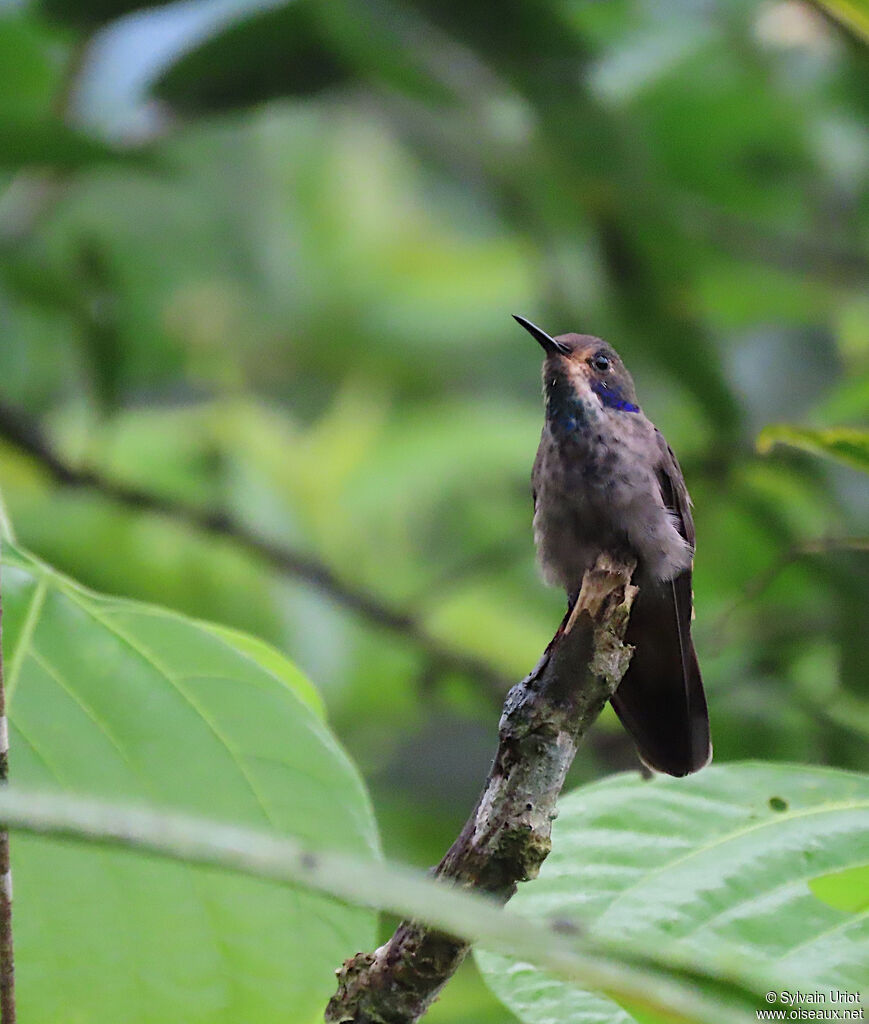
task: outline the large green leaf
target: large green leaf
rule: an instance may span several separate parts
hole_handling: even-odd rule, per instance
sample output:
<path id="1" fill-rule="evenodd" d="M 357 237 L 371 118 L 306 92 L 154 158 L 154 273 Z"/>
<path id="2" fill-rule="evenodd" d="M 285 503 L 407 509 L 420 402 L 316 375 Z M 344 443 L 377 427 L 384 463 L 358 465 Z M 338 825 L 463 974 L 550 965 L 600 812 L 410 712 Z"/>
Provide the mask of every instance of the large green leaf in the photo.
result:
<path id="1" fill-rule="evenodd" d="M 519 893 L 514 906 L 528 915 L 555 915 L 589 928 L 592 935 L 675 955 L 693 956 L 761 971 L 768 977 L 770 989 L 859 991 L 869 980 L 869 910 L 844 909 L 813 894 L 812 881 L 869 861 L 869 777 L 837 771 L 791 766 L 748 763 L 711 768 L 686 780 L 659 778 L 647 783 L 627 774 L 577 790 L 562 801 L 553 836 L 553 850 L 537 881 Z M 533 1024 L 558 1020 L 570 1024 L 629 1024 L 660 1019 L 636 1004 L 618 1006 L 607 998 L 568 986 L 528 965 L 483 952 L 478 956 L 490 986 L 521 1019 Z"/>
<path id="2" fill-rule="evenodd" d="M 166 806 L 299 835 L 312 844 L 374 859 L 378 848 L 370 806 L 358 775 L 322 721 L 319 701 L 309 684 L 278 653 L 257 641 L 156 608 L 89 593 L 38 561 L 6 545 L 3 570 L 3 634 L 10 721 L 13 778 L 19 783 Z M 97 854 L 44 838 L 15 837 L 12 852 L 15 876 L 17 965 L 22 1019 L 52 1021 L 273 1021 L 293 1007 L 292 1021 L 316 1021 L 332 988 L 334 966 L 374 940 L 373 915 L 311 893 L 271 888 L 250 879 L 228 878 L 208 869 L 105 851 Z"/>

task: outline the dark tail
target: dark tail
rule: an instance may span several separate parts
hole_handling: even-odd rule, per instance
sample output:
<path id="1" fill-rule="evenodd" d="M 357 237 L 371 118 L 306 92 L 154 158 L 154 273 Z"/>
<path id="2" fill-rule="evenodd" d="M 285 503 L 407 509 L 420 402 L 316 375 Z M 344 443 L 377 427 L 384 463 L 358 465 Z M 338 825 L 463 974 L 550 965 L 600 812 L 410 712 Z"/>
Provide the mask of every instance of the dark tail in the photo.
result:
<path id="1" fill-rule="evenodd" d="M 700 671 L 690 634 L 692 601 L 691 574 L 690 569 L 668 583 L 641 582 L 632 610 L 625 641 L 635 647 L 630 665 L 611 702 L 623 724 L 635 741 L 641 758 L 650 768 L 675 776 L 683 776 L 699 770 L 709 762 L 712 753 L 707 709 Z"/>

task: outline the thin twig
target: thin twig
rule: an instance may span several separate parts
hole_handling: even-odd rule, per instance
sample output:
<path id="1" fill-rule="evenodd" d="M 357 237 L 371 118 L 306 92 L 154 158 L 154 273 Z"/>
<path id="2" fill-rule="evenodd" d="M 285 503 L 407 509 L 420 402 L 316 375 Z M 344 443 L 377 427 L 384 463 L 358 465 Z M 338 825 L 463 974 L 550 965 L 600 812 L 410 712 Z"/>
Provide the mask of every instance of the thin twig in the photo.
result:
<path id="1" fill-rule="evenodd" d="M 784 570 L 802 558 L 814 555 L 821 555 L 836 551 L 849 550 L 869 552 L 869 537 L 822 537 L 795 542 L 779 554 L 766 569 L 748 581 L 738 599 L 722 611 L 709 630 L 707 642 L 715 651 L 724 645 L 727 629 L 732 619 L 739 611 L 762 595 L 775 581 Z"/>
<path id="2" fill-rule="evenodd" d="M 853 285 L 864 283 L 869 275 L 869 257 L 863 250 L 834 243 L 806 234 L 792 233 L 739 216 L 700 200 L 680 197 L 679 206 L 685 228 L 695 237 L 704 239 L 716 246 L 747 260 L 825 279 L 835 284 Z"/>
<path id="3" fill-rule="evenodd" d="M 463 889 L 486 893 L 504 904 L 515 893 L 518 882 L 534 878 L 551 847 L 550 836 L 557 800 L 579 743 L 617 687 L 628 666 L 632 649 L 622 643 L 636 589 L 629 583 L 635 565 L 618 564 L 603 554 L 594 568 L 586 573 L 582 590 L 572 613 L 556 634 L 534 671 L 509 692 L 501 719 L 497 753 L 482 795 L 461 833 L 435 871 L 437 877 L 451 880 Z M 358 953 L 340 968 L 338 990 L 326 1010 L 326 1021 L 332 1024 L 412 1024 L 424 1014 L 465 957 L 469 943 L 413 920 L 404 920 L 386 945 L 372 953 Z"/>
<path id="4" fill-rule="evenodd" d="M 414 614 L 401 610 L 363 588 L 341 577 L 323 561 L 261 536 L 226 511 L 198 507 L 115 481 L 92 468 L 74 466 L 56 451 L 33 421 L 0 401 L 0 436 L 35 459 L 58 484 L 70 487 L 89 488 L 118 503 L 138 511 L 157 513 L 214 535 L 225 537 L 281 572 L 307 582 L 373 625 L 400 635 L 422 651 L 437 671 L 459 673 L 479 680 L 500 700 L 510 685 L 509 680 L 481 658 L 455 649 L 432 635 Z"/>
<path id="5" fill-rule="evenodd" d="M 4 829 L 0 833 L 0 1024 L 15 1024 L 16 1015 L 14 977 L 14 960 L 12 918 L 12 881 L 8 831 Z M 0 786 L 8 784 L 9 764 L 9 734 L 6 709 L 2 654 L 2 606 L 0 606 Z"/>

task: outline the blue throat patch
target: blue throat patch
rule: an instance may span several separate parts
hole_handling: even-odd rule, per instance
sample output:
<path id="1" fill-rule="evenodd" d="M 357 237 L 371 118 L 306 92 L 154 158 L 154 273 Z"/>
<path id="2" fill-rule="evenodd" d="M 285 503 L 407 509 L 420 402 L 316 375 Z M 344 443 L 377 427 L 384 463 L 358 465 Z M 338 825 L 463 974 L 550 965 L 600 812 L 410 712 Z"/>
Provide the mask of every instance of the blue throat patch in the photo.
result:
<path id="1" fill-rule="evenodd" d="M 552 381 L 547 390 L 547 413 L 551 423 L 560 430 L 569 433 L 576 431 L 587 423 L 587 417 L 583 405 L 567 382 L 559 377 Z"/>
<path id="2" fill-rule="evenodd" d="M 595 381 L 592 385 L 592 389 L 601 399 L 604 405 L 615 410 L 634 413 L 639 412 L 639 406 L 631 403 L 624 399 L 618 389 L 609 387 L 604 381 Z"/>

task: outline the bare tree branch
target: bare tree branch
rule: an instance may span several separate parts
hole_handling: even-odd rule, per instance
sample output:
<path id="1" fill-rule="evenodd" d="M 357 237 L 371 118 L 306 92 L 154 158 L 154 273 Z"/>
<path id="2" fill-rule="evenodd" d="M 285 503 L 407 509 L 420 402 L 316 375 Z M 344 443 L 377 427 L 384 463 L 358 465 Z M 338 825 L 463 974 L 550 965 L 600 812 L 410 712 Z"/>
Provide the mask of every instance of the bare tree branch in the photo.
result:
<path id="1" fill-rule="evenodd" d="M 681 196 L 677 202 L 682 224 L 687 232 L 745 260 L 779 268 L 787 272 L 813 276 L 846 286 L 859 285 L 869 279 L 869 257 L 864 250 L 801 233 L 789 233 L 771 225 L 766 225 L 715 206 L 698 198 Z"/>
<path id="2" fill-rule="evenodd" d="M 708 629 L 707 642 L 714 652 L 720 651 L 726 643 L 728 629 L 735 615 L 742 609 L 761 596 L 776 580 L 784 570 L 805 557 L 828 554 L 836 551 L 849 550 L 864 552 L 869 551 L 869 536 L 849 537 L 822 537 L 794 542 L 782 551 L 775 560 L 762 571 L 747 582 L 738 598 L 721 612 Z"/>
<path id="3" fill-rule="evenodd" d="M 74 466 L 56 451 L 33 421 L 5 403 L 0 401 L 0 436 L 35 459 L 59 485 L 71 487 L 89 488 L 131 509 L 163 515 L 214 535 L 225 537 L 282 573 L 305 581 L 374 626 L 400 635 L 423 652 L 436 671 L 460 673 L 479 680 L 499 701 L 511 683 L 494 668 L 478 656 L 457 650 L 432 635 L 414 614 L 397 608 L 387 601 L 342 577 L 323 561 L 261 536 L 226 511 L 195 506 L 112 480 L 93 468 Z"/>
<path id="4" fill-rule="evenodd" d="M 616 563 L 603 554 L 594 568 L 586 573 L 579 599 L 532 673 L 509 692 L 501 718 L 497 753 L 483 792 L 464 828 L 435 871 L 436 876 L 507 902 L 515 892 L 518 882 L 534 878 L 550 849 L 551 823 L 556 813 L 556 802 L 579 743 L 617 687 L 628 666 L 632 649 L 623 643 L 635 590 L 630 581 L 635 565 Z M 372 953 L 359 953 L 340 969 L 338 990 L 325 1012 L 328 1024 L 411 1024 L 424 1014 L 470 949 L 466 942 L 413 920 L 404 920 L 387 944 Z"/>

